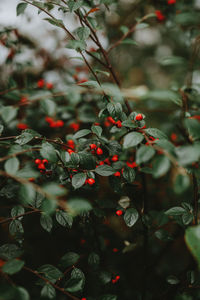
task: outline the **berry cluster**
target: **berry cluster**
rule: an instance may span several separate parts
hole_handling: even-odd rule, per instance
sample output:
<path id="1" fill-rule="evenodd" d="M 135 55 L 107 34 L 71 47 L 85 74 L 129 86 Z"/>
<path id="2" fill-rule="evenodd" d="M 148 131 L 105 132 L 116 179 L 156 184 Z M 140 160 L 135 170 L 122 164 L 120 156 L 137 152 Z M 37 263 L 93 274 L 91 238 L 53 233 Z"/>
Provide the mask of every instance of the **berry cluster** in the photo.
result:
<path id="1" fill-rule="evenodd" d="M 113 279 L 112 280 L 113 285 L 114 284 L 118 282 L 120 278 L 120 276 L 118 275 Z"/>
<path id="2" fill-rule="evenodd" d="M 45 80 L 43 79 L 39 79 L 41 80 L 38 80 L 37 84 L 38 88 L 44 88 L 45 87 L 50 90 L 53 89 L 53 84 L 49 82 L 45 82 Z"/>
<path id="3" fill-rule="evenodd" d="M 75 131 L 78 131 L 80 127 L 81 126 L 77 123 L 73 122 L 68 126 Z"/>
<path id="4" fill-rule="evenodd" d="M 104 125 L 107 127 L 111 127 L 109 126 L 114 125 L 118 127 L 119 128 L 123 127 L 122 126 L 122 122 L 120 120 L 116 121 L 110 116 L 108 118 L 107 116 L 105 123 L 104 121 Z"/>
<path id="5" fill-rule="evenodd" d="M 18 129 L 23 130 L 27 129 L 28 127 L 28 125 L 24 123 L 18 123 L 17 126 Z"/>
<path id="6" fill-rule="evenodd" d="M 96 144 L 90 144 L 90 149 L 93 154 L 97 153 L 95 154 L 100 155 L 104 154 L 103 153 L 103 151 L 99 146 L 98 148 Z"/>
<path id="7" fill-rule="evenodd" d="M 40 171 L 40 173 L 46 173 L 46 165 L 48 164 L 48 160 L 47 159 L 43 159 L 43 160 L 36 158 L 38 159 L 34 159 L 36 160 L 34 161 L 37 166 L 37 167 Z"/>
<path id="8" fill-rule="evenodd" d="M 46 115 L 45 120 L 49 125 L 51 128 L 59 128 L 64 126 L 64 122 L 62 120 L 58 120 L 56 121 L 51 117 L 47 116 Z"/>

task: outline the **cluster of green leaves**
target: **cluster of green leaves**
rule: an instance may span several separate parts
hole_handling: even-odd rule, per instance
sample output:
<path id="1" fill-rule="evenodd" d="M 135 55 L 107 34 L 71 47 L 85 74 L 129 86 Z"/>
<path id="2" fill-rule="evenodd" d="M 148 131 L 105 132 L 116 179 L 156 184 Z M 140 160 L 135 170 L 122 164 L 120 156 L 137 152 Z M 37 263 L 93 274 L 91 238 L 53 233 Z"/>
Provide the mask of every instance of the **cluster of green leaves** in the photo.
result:
<path id="1" fill-rule="evenodd" d="M 109 54 L 104 52 L 96 34 L 100 27 L 101 18 L 105 19 L 108 8 L 120 10 L 121 4 L 114 0 L 86 1 L 55 1 L 28 1 L 34 7 L 49 16 L 44 19 L 59 30 L 64 30 L 70 37 L 66 47 L 77 50 L 92 72 L 90 76 L 81 65 L 80 68 L 88 80 L 77 85 L 75 80 L 76 70 L 66 71 L 70 79 L 66 79 L 67 89 L 61 91 L 55 87 L 51 89 L 37 86 L 37 78 L 28 74 L 22 88 L 13 73 L 11 79 L 2 91 L 2 97 L 0 109 L 0 163 L 2 215 L 1 219 L 3 239 L 0 248 L 0 270 L 3 281 L 0 287 L 0 298 L 7 300 L 16 299 L 64 299 L 110 300 L 123 299 L 155 299 L 165 291 L 165 297 L 185 300 L 197 299 L 199 295 L 198 288 L 200 281 L 198 267 L 200 263 L 199 234 L 199 196 L 200 174 L 199 162 L 200 158 L 200 114 L 198 89 L 178 86 L 178 82 L 169 90 L 159 90 L 153 89 L 140 97 L 140 101 L 150 107 L 162 107 L 161 102 L 173 104 L 174 117 L 160 122 L 159 130 L 156 126 L 153 114 L 143 114 L 138 122 L 137 117 L 141 108 L 124 97 L 123 92 L 117 85 L 110 82 L 113 69 L 108 65 L 105 71 L 99 61 L 107 61 Z M 155 9 L 161 9 L 165 12 L 169 22 L 165 24 L 155 24 L 160 27 L 161 32 L 174 25 L 182 26 L 183 34 L 187 34 L 191 25 L 198 26 L 198 17 L 191 18 L 192 11 L 186 11 L 185 2 L 176 4 L 182 11 L 176 16 L 174 10 L 164 2 Z M 163 69 L 175 70 L 186 63 L 185 59 L 178 54 L 163 58 L 158 62 Z M 70 34 L 63 20 L 53 17 L 54 8 L 62 12 L 64 16 L 73 15 L 79 18 L 81 24 Z M 0 33 L 0 37 L 7 38 L 5 46 L 9 48 L 18 46 L 18 52 L 22 51 L 20 42 L 13 40 L 12 29 L 5 29 Z M 142 19 L 136 19 L 135 29 L 142 30 L 155 23 L 155 12 Z M 17 7 L 17 16 L 25 13 L 29 3 L 21 1 Z M 63 127 L 52 127 L 46 117 L 63 121 Z M 124 38 L 120 44 L 122 49 L 128 44 L 138 45 L 132 38 Z M 97 69 L 83 56 L 90 53 L 99 64 Z M 89 53 L 88 48 L 89 39 L 96 41 L 97 51 Z M 36 163 L 35 159 L 48 160 L 43 169 Z M 185 259 L 184 263 L 177 259 L 176 246 Z M 129 31 L 128 26 L 122 25 L 121 30 L 125 36 Z M 27 125 L 28 129 L 19 130 L 20 123 Z M 141 4 L 141 8 L 149 8 L 148 4 Z M 168 139 L 173 129 L 174 139 Z M 24 104 L 21 100 L 24 96 L 28 99 Z M 92 184 L 88 184 L 88 179 L 93 179 Z M 150 24 L 144 23 L 152 17 Z M 120 281 L 114 280 L 118 274 Z M 160 288 L 154 285 L 159 281 Z M 6 63 L 15 65 L 15 61 Z M 191 253 L 197 263 L 194 264 Z M 169 250 L 169 258 L 165 253 Z M 148 275 L 151 268 L 152 276 Z"/>

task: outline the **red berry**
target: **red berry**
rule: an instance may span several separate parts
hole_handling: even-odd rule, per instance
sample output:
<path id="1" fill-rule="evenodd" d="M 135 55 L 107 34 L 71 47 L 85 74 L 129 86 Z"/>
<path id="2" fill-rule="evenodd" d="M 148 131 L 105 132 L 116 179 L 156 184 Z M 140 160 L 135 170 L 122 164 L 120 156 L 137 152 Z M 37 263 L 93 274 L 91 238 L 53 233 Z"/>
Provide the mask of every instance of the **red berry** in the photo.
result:
<path id="1" fill-rule="evenodd" d="M 53 88 L 53 84 L 49 82 L 46 83 L 46 88 L 50 90 L 51 89 Z"/>
<path id="2" fill-rule="evenodd" d="M 56 127 L 63 127 L 64 126 L 64 122 L 62 120 L 58 120 L 54 123 L 56 123 Z"/>
<path id="3" fill-rule="evenodd" d="M 104 165 L 104 161 L 100 161 L 99 164 L 100 165 Z"/>
<path id="4" fill-rule="evenodd" d="M 46 115 L 45 120 L 47 123 L 51 123 L 54 122 L 53 118 L 48 116 L 47 117 Z"/>
<path id="5" fill-rule="evenodd" d="M 86 240 L 85 239 L 81 239 L 80 242 L 81 246 L 82 245 L 86 243 Z"/>
<path id="6" fill-rule="evenodd" d="M 85 298 L 81 298 L 81 300 L 88 300 Z"/>
<path id="7" fill-rule="evenodd" d="M 171 139 L 172 141 L 176 141 L 177 139 L 177 135 L 174 133 L 171 134 Z"/>
<path id="8" fill-rule="evenodd" d="M 115 278 L 116 282 L 117 281 L 121 278 L 120 277 L 118 274 Z"/>
<path id="9" fill-rule="evenodd" d="M 53 121 L 50 123 L 49 124 L 51 128 L 56 128 L 57 126 L 57 125 L 55 121 Z"/>
<path id="10" fill-rule="evenodd" d="M 116 280 L 114 279 L 112 279 L 112 283 L 115 284 L 116 282 Z"/>
<path id="11" fill-rule="evenodd" d="M 114 176 L 116 177 L 120 177 L 121 175 L 121 174 L 118 170 L 115 174 L 114 172 Z"/>
<path id="12" fill-rule="evenodd" d="M 118 161 L 118 155 L 115 155 L 110 159 L 114 162 Z"/>
<path id="13" fill-rule="evenodd" d="M 43 88 L 45 83 L 44 79 L 39 79 L 41 80 L 38 80 L 37 84 L 38 88 Z"/>
<path id="14" fill-rule="evenodd" d="M 74 145 L 74 141 L 71 139 L 66 142 L 70 145 Z"/>
<path id="15" fill-rule="evenodd" d="M 95 180 L 93 178 L 89 178 L 88 180 L 87 178 L 87 182 L 89 185 L 93 185 L 95 182 Z"/>
<path id="16" fill-rule="evenodd" d="M 112 252 L 113 251 L 115 253 L 119 251 L 117 248 L 113 248 Z"/>
<path id="17" fill-rule="evenodd" d="M 35 164 L 40 164 L 41 163 L 41 159 L 35 159 Z"/>
<path id="18" fill-rule="evenodd" d="M 105 127 L 110 127 L 111 125 L 109 121 L 105 121 L 104 124 Z"/>
<path id="19" fill-rule="evenodd" d="M 123 211 L 121 210 L 117 210 L 116 213 L 117 216 L 121 216 L 123 213 Z"/>
<path id="20" fill-rule="evenodd" d="M 98 155 L 102 155 L 103 153 L 103 151 L 99 146 L 96 151 L 97 156 Z"/>
<path id="21" fill-rule="evenodd" d="M 133 163 L 129 162 L 126 162 L 127 166 L 131 168 L 133 168 L 137 167 L 137 166 L 136 162 L 131 162 Z"/>
<path id="22" fill-rule="evenodd" d="M 43 163 L 39 163 L 41 164 L 38 164 L 38 169 L 45 170 L 46 169 L 44 164 Z"/>
<path id="23" fill-rule="evenodd" d="M 28 127 L 28 125 L 24 123 L 18 123 L 17 126 L 18 129 L 23 130 L 27 129 Z"/>
<path id="24" fill-rule="evenodd" d="M 77 123 L 74 122 L 70 124 L 69 127 L 73 129 L 75 131 L 77 131 L 79 129 L 80 125 Z"/>
<path id="25" fill-rule="evenodd" d="M 47 159 L 43 159 L 42 162 L 43 164 L 48 163 L 48 160 Z"/>
<path id="26" fill-rule="evenodd" d="M 109 158 L 107 158 L 103 161 L 106 163 L 109 165 L 110 165 L 110 161 Z"/>
<path id="27" fill-rule="evenodd" d="M 168 3 L 170 5 L 177 3 L 176 2 L 176 0 L 168 0 L 167 4 Z"/>
<path id="28" fill-rule="evenodd" d="M 93 124 L 96 126 L 100 126 L 100 123 L 96 122 Z"/>
<path id="29" fill-rule="evenodd" d="M 76 83 L 79 84 L 89 81 L 87 79 L 83 79 L 78 82 Z"/>
<path id="30" fill-rule="evenodd" d="M 116 123 L 117 127 L 120 128 L 122 127 L 122 124 L 120 120 L 119 119 Z"/>
<path id="31" fill-rule="evenodd" d="M 110 123 L 115 124 L 116 123 L 114 119 L 110 116 L 108 117 L 107 118 L 107 119 Z"/>
<path id="32" fill-rule="evenodd" d="M 90 149 L 93 150 L 97 148 L 96 144 L 90 144 Z"/>
<path id="33" fill-rule="evenodd" d="M 28 102 L 28 98 L 24 96 L 22 98 L 21 96 L 20 103 L 26 104 Z"/>
<path id="34" fill-rule="evenodd" d="M 68 149 L 67 152 L 71 155 L 74 151 L 72 149 Z"/>
<path id="35" fill-rule="evenodd" d="M 158 21 L 164 21 L 165 19 L 165 17 L 160 10 L 156 10 L 155 13 Z"/>
<path id="36" fill-rule="evenodd" d="M 143 120 L 143 115 L 141 114 L 137 114 L 135 118 L 136 121 L 139 121 Z"/>
<path id="37" fill-rule="evenodd" d="M 34 182 L 35 180 L 36 179 L 32 177 L 28 179 L 30 183 L 31 182 Z"/>

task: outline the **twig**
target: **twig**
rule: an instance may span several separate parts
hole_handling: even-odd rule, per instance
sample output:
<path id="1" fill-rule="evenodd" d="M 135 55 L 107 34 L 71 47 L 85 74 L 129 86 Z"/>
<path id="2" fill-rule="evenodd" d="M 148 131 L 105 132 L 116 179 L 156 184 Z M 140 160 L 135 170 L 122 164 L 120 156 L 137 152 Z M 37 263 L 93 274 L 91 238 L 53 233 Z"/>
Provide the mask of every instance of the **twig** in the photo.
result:
<path id="1" fill-rule="evenodd" d="M 57 285 L 53 283 L 49 280 L 44 277 L 38 272 L 34 270 L 31 269 L 31 268 L 24 266 L 23 269 L 33 274 L 44 281 L 45 281 L 45 283 L 49 284 L 54 287 L 54 288 L 58 290 L 62 293 L 66 295 L 70 298 L 74 300 L 80 300 L 80 298 L 78 298 L 75 296 L 74 296 L 65 290 L 63 289 L 65 288 L 61 288 Z"/>
<path id="2" fill-rule="evenodd" d="M 22 214 L 18 215 L 17 216 L 8 218 L 1 221 L 0 220 L 0 224 L 8 223 L 9 222 L 19 218 L 30 214 L 38 212 L 37 213 L 42 212 L 39 210 L 34 209 L 34 210 L 26 212 Z"/>

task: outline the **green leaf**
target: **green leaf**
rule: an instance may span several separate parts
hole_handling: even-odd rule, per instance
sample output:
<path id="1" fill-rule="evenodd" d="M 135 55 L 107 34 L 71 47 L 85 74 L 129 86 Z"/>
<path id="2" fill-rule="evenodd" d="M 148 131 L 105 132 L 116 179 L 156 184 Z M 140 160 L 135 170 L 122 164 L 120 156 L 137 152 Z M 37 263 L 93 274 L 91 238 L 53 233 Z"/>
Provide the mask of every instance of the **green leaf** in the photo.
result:
<path id="1" fill-rule="evenodd" d="M 177 216 L 181 215 L 186 212 L 187 212 L 184 208 L 180 207 L 173 207 L 171 208 L 165 212 L 166 215 L 173 216 Z"/>
<path id="2" fill-rule="evenodd" d="M 184 174 L 178 174 L 176 177 L 174 184 L 174 192 L 179 195 L 182 194 L 189 188 L 190 184 L 190 179 L 188 175 L 187 174 L 183 175 Z"/>
<path id="3" fill-rule="evenodd" d="M 52 265 L 48 264 L 45 264 L 38 268 L 38 272 L 43 274 L 42 275 L 46 278 L 51 281 L 54 280 L 58 280 L 63 277 L 63 273 L 57 268 Z"/>
<path id="4" fill-rule="evenodd" d="M 82 0 L 76 0 L 78 1 L 70 0 L 67 2 L 67 4 L 70 10 L 70 12 L 72 12 L 78 9 L 82 6 L 83 2 Z"/>
<path id="5" fill-rule="evenodd" d="M 1 123 L 0 125 L 0 135 L 1 135 L 4 129 L 4 127 Z"/>
<path id="6" fill-rule="evenodd" d="M 40 151 L 41 156 L 46 159 L 50 161 L 51 162 L 55 162 L 57 161 L 57 157 L 55 149 L 49 142 L 43 142 L 42 145 L 42 149 Z"/>
<path id="7" fill-rule="evenodd" d="M 73 49 L 79 52 L 85 50 L 87 45 L 86 44 L 84 41 L 80 40 L 70 40 L 67 45 L 66 47 L 72 49 Z"/>
<path id="8" fill-rule="evenodd" d="M 20 201 L 24 204 L 33 204 L 36 194 L 36 192 L 31 183 L 30 184 L 26 183 L 28 184 L 22 184 L 19 191 L 19 197 Z"/>
<path id="9" fill-rule="evenodd" d="M 3 259 L 8 260 L 21 256 L 22 252 L 23 252 L 17 245 L 13 244 L 5 244 L 0 247 L 0 258 Z"/>
<path id="10" fill-rule="evenodd" d="M 12 106 L 3 106 L 0 111 L 1 115 L 1 116 L 3 120 L 6 124 L 10 123 L 10 121 L 11 121 L 15 118 L 17 114 L 18 108 L 16 108 Z"/>
<path id="11" fill-rule="evenodd" d="M 19 144 L 20 145 L 24 145 L 26 144 L 34 138 L 35 137 L 31 134 L 27 132 L 23 132 L 21 135 L 16 138 L 15 143 Z"/>
<path id="12" fill-rule="evenodd" d="M 170 168 L 170 163 L 169 159 L 165 156 L 163 155 L 161 155 L 155 159 L 153 163 L 153 177 L 156 178 L 160 177 L 166 174 Z"/>
<path id="13" fill-rule="evenodd" d="M 14 206 L 11 211 L 11 216 L 14 217 L 18 216 L 22 214 L 24 214 L 25 211 L 23 207 L 19 205 L 15 206 Z"/>
<path id="14" fill-rule="evenodd" d="M 89 37 L 90 33 L 90 29 L 87 27 L 80 27 L 76 30 L 77 36 L 78 36 L 80 40 L 85 40 Z"/>
<path id="15" fill-rule="evenodd" d="M 102 129 L 100 126 L 94 126 L 94 124 L 91 128 L 92 132 L 98 136 L 100 137 L 102 133 L 103 130 Z"/>
<path id="16" fill-rule="evenodd" d="M 188 225 L 193 221 L 194 217 L 194 216 L 191 212 L 187 212 L 182 215 L 182 220 L 184 225 Z"/>
<path id="17" fill-rule="evenodd" d="M 69 252 L 67 253 L 61 258 L 60 263 L 60 264 L 64 269 L 76 264 L 78 261 L 80 257 L 77 253 L 73 252 Z"/>
<path id="18" fill-rule="evenodd" d="M 186 243 L 189 249 L 196 260 L 198 264 L 199 270 L 200 268 L 200 225 L 196 226 L 190 227 L 186 229 L 185 238 Z"/>
<path id="19" fill-rule="evenodd" d="M 84 185 L 86 178 L 87 177 L 85 173 L 77 173 L 79 174 L 75 174 L 72 178 L 72 186 L 76 189 L 77 189 Z"/>
<path id="20" fill-rule="evenodd" d="M 139 164 L 148 162 L 154 155 L 155 153 L 156 152 L 154 148 L 149 146 L 144 145 L 140 145 L 142 146 L 138 149 L 137 148 L 136 157 L 136 163 Z"/>
<path id="21" fill-rule="evenodd" d="M 163 139 L 167 139 L 167 136 L 160 130 L 156 128 L 147 128 L 149 129 L 145 129 L 145 132 L 149 135 L 155 137 L 153 138 Z"/>
<path id="22" fill-rule="evenodd" d="M 174 285 L 179 284 L 180 280 L 175 276 L 173 275 L 171 275 L 167 277 L 167 282 L 172 285 Z"/>
<path id="23" fill-rule="evenodd" d="M 98 267 L 99 263 L 100 263 L 100 259 L 99 255 L 93 252 L 89 254 L 88 259 L 88 263 L 91 267 L 95 268 Z"/>
<path id="24" fill-rule="evenodd" d="M 194 162 L 197 162 L 199 160 L 200 154 L 200 146 L 198 144 L 194 144 L 192 145 L 186 146 L 182 146 L 176 147 L 176 153 L 178 157 L 178 163 L 183 166 L 186 166 Z"/>
<path id="25" fill-rule="evenodd" d="M 22 269 L 24 265 L 24 261 L 16 259 L 12 259 L 8 261 L 3 265 L 2 270 L 3 272 L 7 274 L 12 275 L 18 272 Z"/>
<path id="26" fill-rule="evenodd" d="M 71 215 L 70 215 L 66 212 L 62 210 L 60 210 L 56 212 L 56 219 L 59 224 L 65 227 L 67 227 L 71 228 L 73 223 L 73 219 Z"/>
<path id="27" fill-rule="evenodd" d="M 189 134 L 190 135 L 195 138 L 200 138 L 200 125 L 199 121 L 195 119 L 190 119 L 188 118 L 184 120 L 184 124 L 188 130 Z"/>
<path id="28" fill-rule="evenodd" d="M 45 284 L 42 289 L 41 292 L 41 297 L 44 297 L 50 299 L 55 299 L 56 295 L 56 293 L 55 289 L 52 285 L 48 284 Z"/>
<path id="29" fill-rule="evenodd" d="M 83 272 L 79 269 L 77 268 L 72 269 L 71 278 L 66 282 L 65 289 L 66 290 L 73 293 L 76 292 L 81 291 L 83 289 L 85 282 L 85 276 Z"/>
<path id="30" fill-rule="evenodd" d="M 64 25 L 62 20 L 58 19 L 47 18 L 43 19 L 49 22 L 49 23 L 55 26 L 63 28 Z"/>
<path id="31" fill-rule="evenodd" d="M 115 171 L 111 166 L 107 165 L 101 165 L 95 169 L 95 171 L 98 175 L 105 176 L 109 176 L 114 174 L 115 172 Z"/>
<path id="32" fill-rule="evenodd" d="M 80 164 L 80 168 L 87 170 L 91 170 L 95 169 L 96 165 L 96 162 L 94 156 L 90 153 L 83 152 L 79 152 Z"/>
<path id="33" fill-rule="evenodd" d="M 44 230 L 47 230 L 45 231 L 49 232 L 51 231 L 53 226 L 53 222 L 51 216 L 47 214 L 43 213 L 40 218 L 40 223 Z"/>
<path id="34" fill-rule="evenodd" d="M 16 174 L 17 170 L 18 172 L 19 166 L 20 164 L 18 159 L 15 157 L 9 159 L 5 162 L 4 166 L 5 170 L 8 174 L 14 174 L 12 175 Z"/>
<path id="35" fill-rule="evenodd" d="M 107 109 L 109 113 L 109 115 L 113 117 L 114 118 L 120 119 L 122 112 L 122 107 L 120 103 L 108 103 L 107 105 Z"/>
<path id="36" fill-rule="evenodd" d="M 48 183 L 43 186 L 43 190 L 50 195 L 55 196 L 62 196 L 66 194 L 66 189 L 62 187 L 58 184 L 53 182 L 49 182 L 51 183 Z"/>
<path id="37" fill-rule="evenodd" d="M 116 295 L 106 294 L 107 295 L 102 295 L 100 298 L 100 300 L 117 300 L 117 296 Z"/>
<path id="38" fill-rule="evenodd" d="M 18 286 L 16 288 L 17 294 L 16 299 L 23 300 L 30 300 L 30 297 L 28 291 L 22 287 Z"/>
<path id="39" fill-rule="evenodd" d="M 124 215 L 124 220 L 126 224 L 128 227 L 132 227 L 137 221 L 139 217 L 139 215 L 136 209 L 134 208 L 131 208 L 127 209 Z"/>
<path id="40" fill-rule="evenodd" d="M 16 219 L 16 220 L 11 221 L 9 225 L 9 230 L 10 234 L 14 236 L 15 235 L 20 235 L 24 233 L 24 230 L 22 224 L 19 220 Z"/>
<path id="41" fill-rule="evenodd" d="M 41 106 L 45 114 L 49 116 L 53 116 L 56 112 L 56 105 L 54 101 L 47 99 L 43 99 L 40 103 Z"/>
<path id="42" fill-rule="evenodd" d="M 18 17 L 20 14 L 23 14 L 28 4 L 26 3 L 19 3 L 17 6 L 16 10 L 17 14 Z"/>
<path id="43" fill-rule="evenodd" d="M 125 167 L 123 171 L 123 176 L 129 183 L 133 183 L 135 179 L 136 174 L 135 173 L 134 169 L 129 167 Z"/>
<path id="44" fill-rule="evenodd" d="M 126 149 L 137 146 L 137 145 L 141 143 L 144 138 L 144 137 L 141 133 L 135 132 L 131 132 L 126 135 L 125 134 L 123 145 L 125 149 Z"/>
<path id="45" fill-rule="evenodd" d="M 68 200 L 67 205 L 67 206 L 69 210 L 70 214 L 75 215 L 73 216 L 89 212 L 92 208 L 92 207 L 89 201 L 83 198 L 81 198 L 75 197 L 77 198 L 72 198 Z"/>
<path id="46" fill-rule="evenodd" d="M 83 129 L 78 131 L 74 134 L 73 138 L 76 139 L 80 138 L 87 135 L 91 133 L 91 130 L 87 129 Z"/>
<path id="47" fill-rule="evenodd" d="M 137 42 L 130 38 L 128 38 L 124 39 L 121 43 L 121 44 L 125 44 L 137 46 L 139 44 Z"/>

